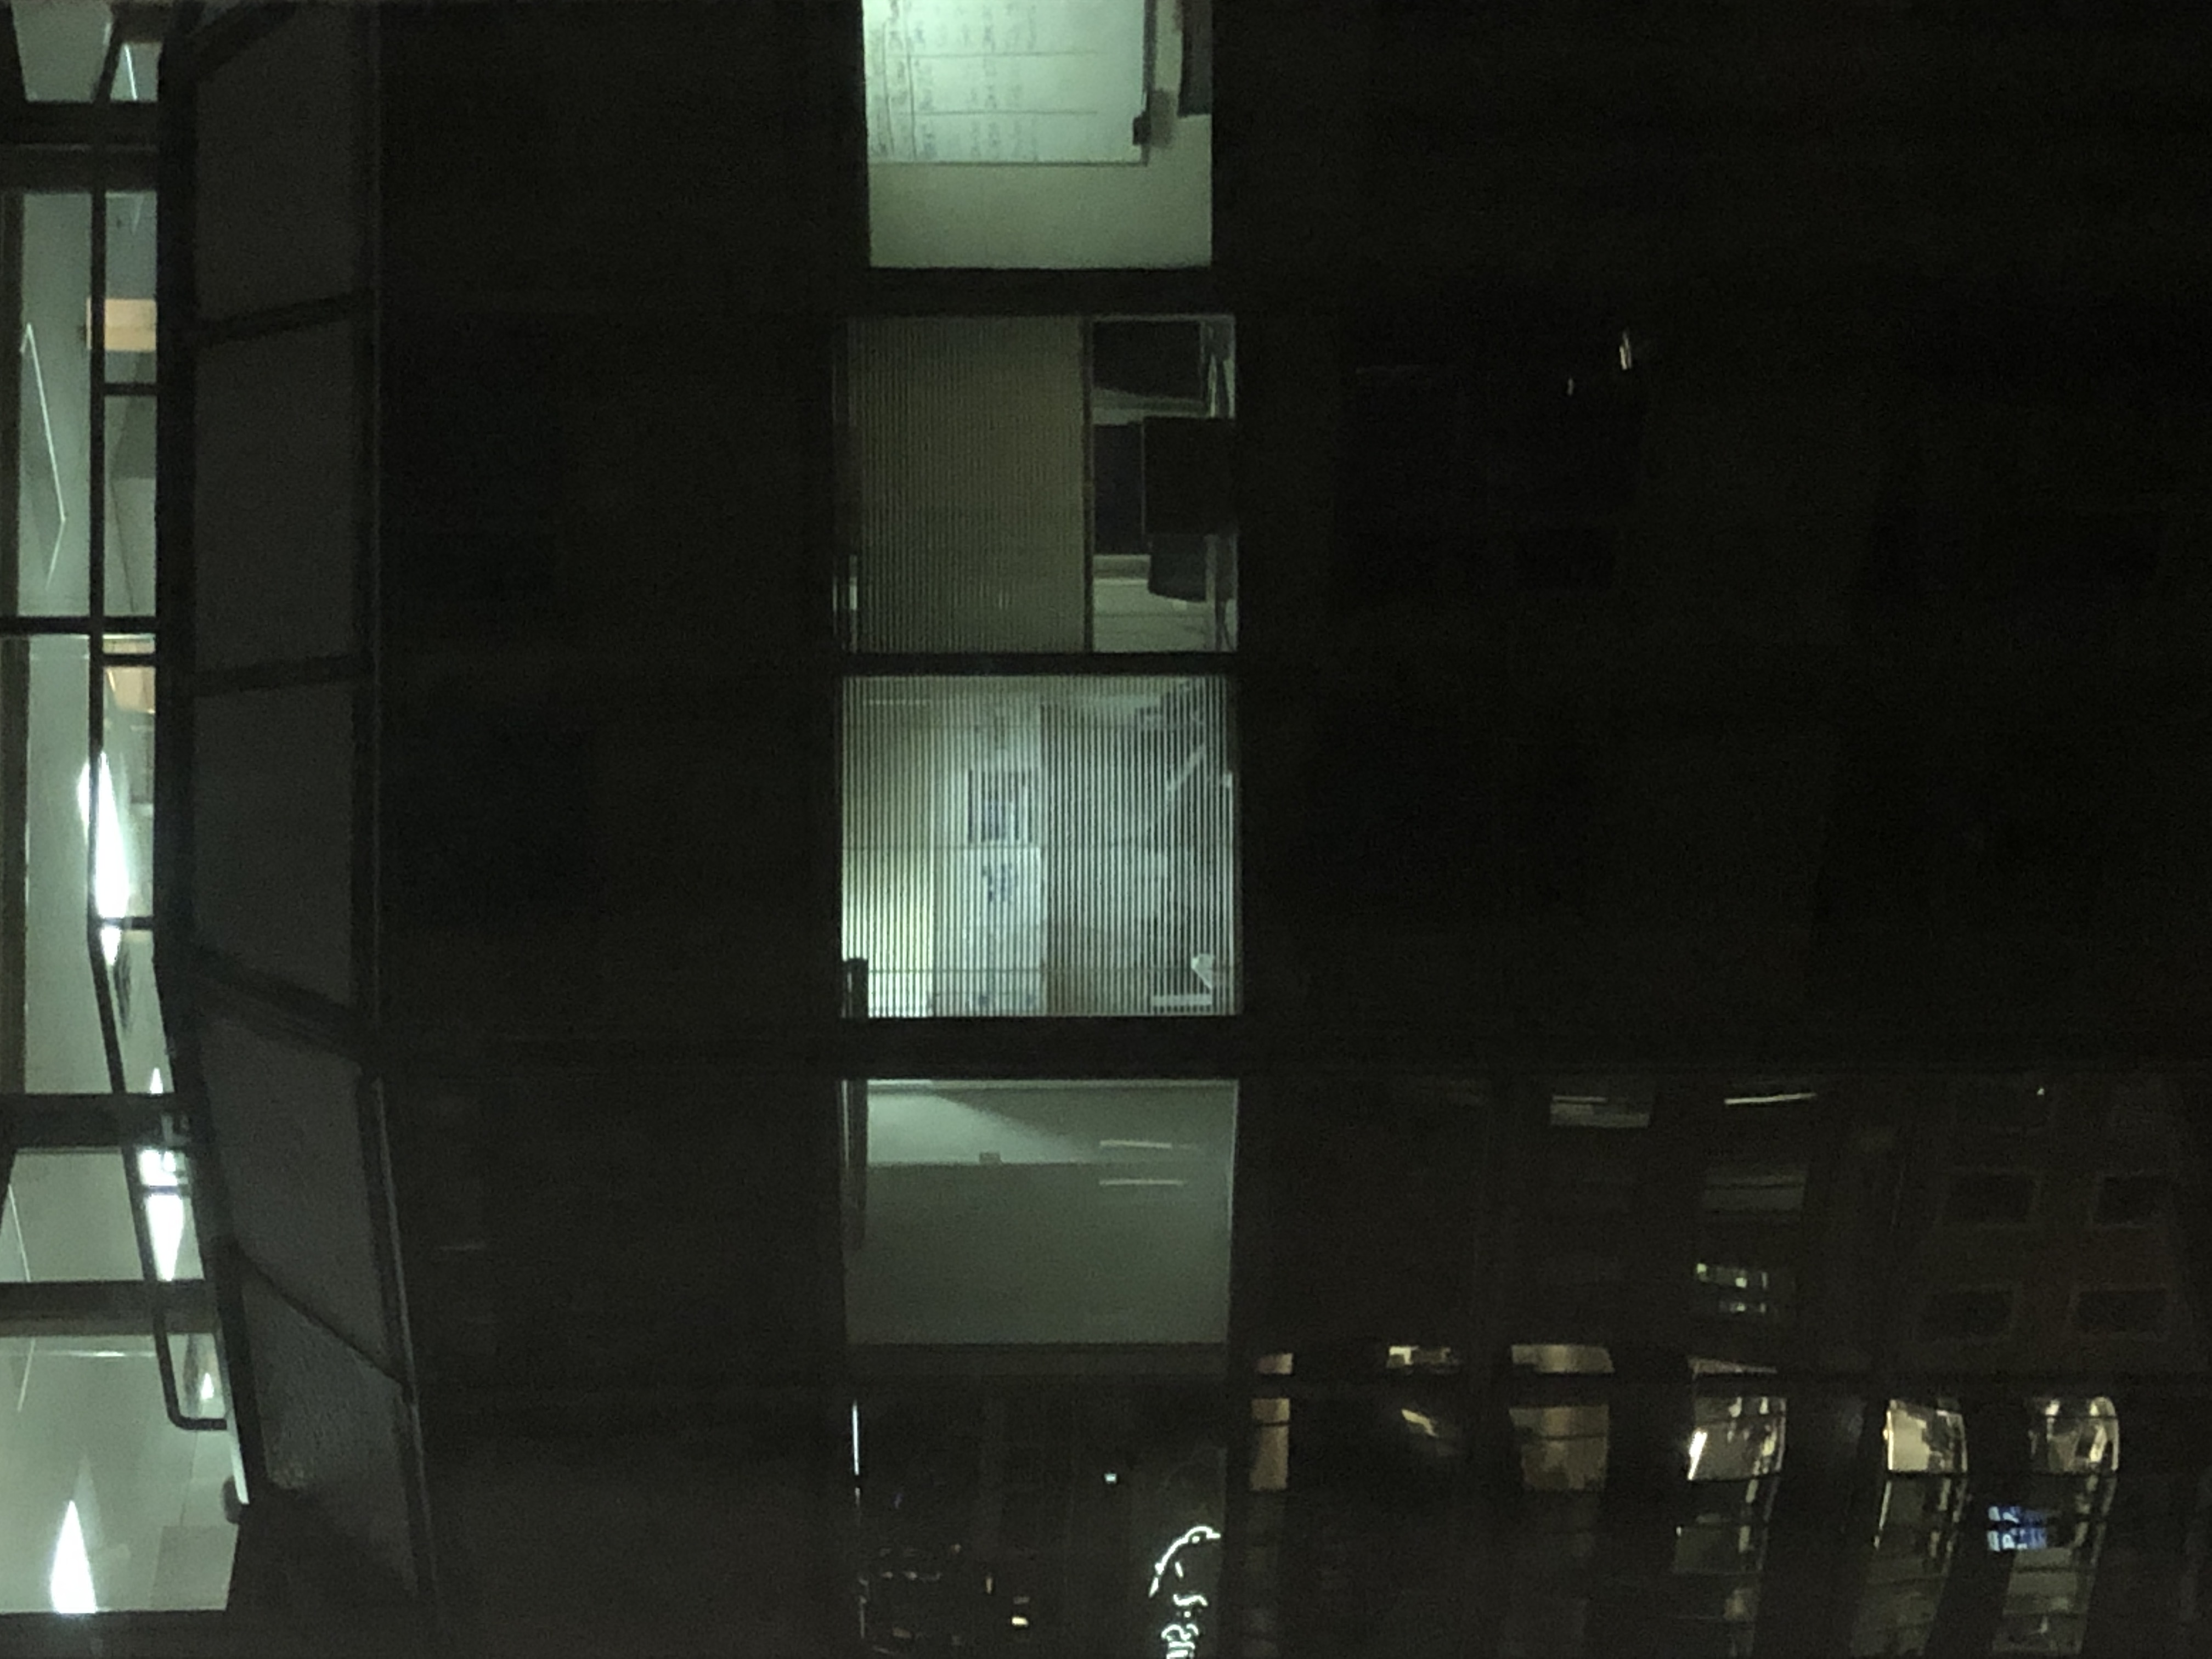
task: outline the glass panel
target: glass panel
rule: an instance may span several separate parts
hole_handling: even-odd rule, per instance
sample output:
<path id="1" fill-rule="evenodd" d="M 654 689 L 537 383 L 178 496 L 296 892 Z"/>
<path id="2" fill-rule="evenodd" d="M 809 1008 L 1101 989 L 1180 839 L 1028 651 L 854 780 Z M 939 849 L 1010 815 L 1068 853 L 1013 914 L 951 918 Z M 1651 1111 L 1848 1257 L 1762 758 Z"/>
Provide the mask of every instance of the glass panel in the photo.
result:
<path id="1" fill-rule="evenodd" d="M 1609 1407 L 1602 1404 L 1510 1407 L 1510 1412 L 1519 1450 L 1523 1485 L 1529 1491 L 1556 1492 L 1595 1491 L 1604 1486 L 1608 1449 Z"/>
<path id="2" fill-rule="evenodd" d="M 1511 1363 L 1516 1367 L 1531 1370 L 1540 1374 L 1610 1374 L 1613 1369 L 1609 1350 L 1601 1346 L 1574 1344 L 1516 1344 L 1510 1349 Z"/>
<path id="3" fill-rule="evenodd" d="M 236 1532 L 226 1519 L 222 1486 L 234 1471 L 228 1434 L 176 1431 L 166 1419 L 150 1337 L 141 1334 L 94 1339 L 0 1338 L 0 1465 L 9 1471 L 0 1497 L 0 1613 L 221 1608 L 227 1601 Z M 204 1358 L 179 1380 L 192 1396 L 201 1395 L 212 1358 Z"/>
<path id="4" fill-rule="evenodd" d="M 1235 1085 L 1218 1082 L 936 1081 L 872 1082 L 869 1087 L 865 1221 L 847 1259 L 848 1332 L 860 1344 L 1218 1343 L 1226 1335 Z"/>
<path id="5" fill-rule="evenodd" d="M 1236 530 L 1228 443 L 1234 428 L 1234 327 L 1228 317 L 1107 319 L 1052 318 L 875 319 L 853 323 L 848 338 L 846 477 L 848 636 L 857 649 L 877 651 L 1216 651 L 1233 643 L 1236 613 Z"/>
<path id="6" fill-rule="evenodd" d="M 1746 1395 L 1729 1397 L 1700 1395 L 1694 1401 L 1692 1433 L 1687 1446 L 1686 1477 L 1692 1481 L 1746 1481 L 1778 1472 L 1782 1467 L 1785 1448 L 1785 1405 L 1780 1397 Z"/>
<path id="7" fill-rule="evenodd" d="M 1965 1474 L 1968 1467 L 1964 1415 L 1952 1404 L 1930 1405 L 1893 1400 L 1888 1405 L 1884 1432 L 1887 1470 L 1901 1474 Z"/>
<path id="8" fill-rule="evenodd" d="M 866 960 L 866 1010 L 874 1016 L 1206 1013 L 1236 1009 L 1234 781 L 1226 688 L 1216 680 L 1110 679 L 980 678 L 852 680 L 845 690 L 843 943 L 846 958 Z"/>
<path id="9" fill-rule="evenodd" d="M 2082 1474 L 2116 1472 L 2119 1463 L 2119 1422 L 2116 1405 L 2108 1396 L 2083 1399 L 2039 1398 L 2032 1401 L 2031 1468 L 2056 1474 Z"/>
<path id="10" fill-rule="evenodd" d="M 1549 1086 L 1549 1121 L 1553 1127 L 1608 1128 L 1648 1127 L 1651 1119 L 1654 1089 L 1650 1080 L 1644 1079 L 1553 1079 Z"/>
<path id="11" fill-rule="evenodd" d="M 142 1276 L 121 1155 L 112 1149 L 38 1149 L 17 1154 L 0 1220 L 0 1282 L 88 1280 L 137 1281 Z M 170 1279 L 196 1279 L 204 1274 L 187 1175 L 177 1154 L 148 1152 L 141 1154 L 141 1171 L 153 1174 L 146 1197 L 147 1219 L 161 1277 Z"/>
<path id="12" fill-rule="evenodd" d="M 1710 1213 L 1795 1213 L 1803 1207 L 1807 1174 L 1805 1164 L 1718 1164 L 1706 1173 L 1702 1197 L 1702 1209 Z"/>
<path id="13" fill-rule="evenodd" d="M 109 34 L 112 17 L 106 6 L 96 3 L 64 3 L 58 0 L 26 0 L 10 6 L 27 97 L 34 101 L 86 102 L 93 99 Z"/>
<path id="14" fill-rule="evenodd" d="M 1101 269 L 1203 266 L 1211 257 L 1212 190 L 1210 44 L 1203 27 L 1187 42 L 1184 0 L 1088 0 L 1083 4 L 1000 6 L 997 0 L 866 0 L 863 9 L 872 259 L 877 266 Z"/>
<path id="15" fill-rule="evenodd" d="M 1789 1317 L 1795 1277 L 1788 1269 L 1760 1267 L 1746 1263 L 1697 1263 L 1693 1273 L 1693 1304 L 1703 1316 L 1782 1321 Z"/>
<path id="16" fill-rule="evenodd" d="M 0 812 L 8 836 L 22 846 L 21 887 L 10 886 L 10 945 L 21 964 L 19 1041 L 25 1088 L 35 1091 L 104 1091 L 108 1083 L 86 942 L 88 805 L 86 693 L 88 653 L 83 640 L 58 637 L 12 641 L 0 647 L 0 743 L 9 750 Z M 119 822 L 122 802 L 111 781 L 100 805 L 113 800 Z"/>
<path id="17" fill-rule="evenodd" d="M 22 198 L 22 314 L 21 338 L 18 602 L 23 614 L 81 614 L 88 608 L 88 532 L 90 368 L 85 333 L 89 281 L 89 198 L 82 194 L 29 194 Z"/>
<path id="18" fill-rule="evenodd" d="M 106 371 L 109 381 L 151 382 L 155 378 L 156 324 L 157 198 L 151 192 L 118 192 L 106 197 Z"/>
<path id="19" fill-rule="evenodd" d="M 157 41 L 133 42 L 125 46 L 118 64 L 112 95 L 118 101 L 155 101 L 158 89 L 158 75 L 161 43 Z"/>
<path id="20" fill-rule="evenodd" d="M 1091 1378 L 1082 1384 L 1036 1381 L 916 1384 L 866 1390 L 855 1413 L 860 1465 L 855 1532 L 859 1625 L 869 1651 L 942 1653 L 1036 1650 L 1194 1656 L 1225 1650 L 1215 1612 L 1228 1464 L 1218 1435 L 1218 1392 L 1202 1387 L 1105 1384 Z"/>

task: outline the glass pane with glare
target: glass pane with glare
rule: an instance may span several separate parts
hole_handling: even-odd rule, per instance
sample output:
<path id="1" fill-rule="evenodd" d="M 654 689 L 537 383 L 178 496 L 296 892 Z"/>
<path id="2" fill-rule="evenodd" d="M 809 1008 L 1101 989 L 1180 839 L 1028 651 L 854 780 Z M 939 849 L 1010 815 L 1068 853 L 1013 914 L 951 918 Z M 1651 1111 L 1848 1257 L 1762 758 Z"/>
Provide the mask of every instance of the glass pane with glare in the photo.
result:
<path id="1" fill-rule="evenodd" d="M 1610 1374 L 1613 1369 L 1609 1350 L 1602 1346 L 1578 1344 L 1515 1344 L 1510 1348 L 1510 1359 L 1514 1366 L 1543 1374 Z"/>
<path id="2" fill-rule="evenodd" d="M 228 1597 L 236 1530 L 225 1518 L 222 1484 L 233 1473 L 233 1449 L 228 1434 L 178 1431 L 166 1419 L 150 1336 L 135 1334 L 96 1338 L 0 1338 L 0 1465 L 9 1471 L 0 1498 L 0 1613 L 220 1609 Z M 215 1364 L 204 1340 L 197 1358 L 179 1376 L 180 1388 L 197 1398 Z"/>
<path id="3" fill-rule="evenodd" d="M 1968 1468 L 1965 1421 L 1962 1413 L 1954 1408 L 1893 1400 L 1888 1405 L 1884 1432 L 1887 1469 L 1893 1474 L 1960 1474 Z"/>
<path id="4" fill-rule="evenodd" d="M 1687 1449 L 1687 1478 L 1692 1480 L 1743 1481 L 1773 1474 L 1782 1468 L 1785 1446 L 1784 1401 L 1778 1397 L 1748 1395 L 1729 1397 L 1701 1395 L 1694 1402 L 1692 1431 Z"/>
<path id="5" fill-rule="evenodd" d="M 112 24 L 108 6 L 94 3 L 67 3 L 61 0 L 25 0 L 9 6 L 27 97 L 33 101 L 86 102 L 94 98 Z"/>
<path id="6" fill-rule="evenodd" d="M 135 1281 L 143 1277 L 122 1155 L 112 1148 L 23 1151 L 15 1160 L 0 1222 L 0 1283 L 79 1280 Z M 145 1217 L 157 1273 L 165 1279 L 195 1279 L 203 1275 L 196 1221 L 188 1195 L 190 1184 L 178 1164 L 178 1174 L 145 1193 Z M 140 1152 L 142 1171 L 147 1159 L 176 1155 Z"/>
<path id="7" fill-rule="evenodd" d="M 1518 1449 L 1524 1486 L 1531 1492 L 1582 1492 L 1600 1490 L 1605 1483 L 1609 1435 L 1609 1407 L 1602 1404 L 1510 1407 Z"/>
<path id="8" fill-rule="evenodd" d="M 2119 1455 L 2119 1421 L 2116 1404 L 2107 1396 L 2069 1399 L 2041 1398 L 2032 1401 L 2031 1453 L 2033 1468 L 2051 1474 L 2082 1474 L 2117 1471 Z"/>
<path id="9" fill-rule="evenodd" d="M 847 1329 L 857 1345 L 1215 1344 L 1225 1340 L 1236 1096 L 1229 1082 L 873 1081 L 867 1089 L 865 1178 L 847 1256 Z"/>

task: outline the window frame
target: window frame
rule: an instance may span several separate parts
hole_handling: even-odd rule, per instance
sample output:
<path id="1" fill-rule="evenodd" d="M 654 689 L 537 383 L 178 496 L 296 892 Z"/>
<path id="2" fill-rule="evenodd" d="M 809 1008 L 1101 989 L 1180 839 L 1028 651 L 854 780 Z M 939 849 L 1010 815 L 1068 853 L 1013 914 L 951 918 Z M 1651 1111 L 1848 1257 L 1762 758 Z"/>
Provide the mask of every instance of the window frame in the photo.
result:
<path id="1" fill-rule="evenodd" d="M 2019 1330 L 2023 1286 L 2015 1281 L 2001 1283 L 1946 1284 L 1931 1289 L 1921 1297 L 1913 1326 L 1917 1341 L 1930 1345 L 1960 1346 L 1999 1342 L 2011 1339 Z M 1929 1334 L 1928 1328 L 1929 1309 L 1942 1297 L 1998 1293 L 2006 1297 L 2006 1314 L 2002 1326 L 1990 1332 Z"/>

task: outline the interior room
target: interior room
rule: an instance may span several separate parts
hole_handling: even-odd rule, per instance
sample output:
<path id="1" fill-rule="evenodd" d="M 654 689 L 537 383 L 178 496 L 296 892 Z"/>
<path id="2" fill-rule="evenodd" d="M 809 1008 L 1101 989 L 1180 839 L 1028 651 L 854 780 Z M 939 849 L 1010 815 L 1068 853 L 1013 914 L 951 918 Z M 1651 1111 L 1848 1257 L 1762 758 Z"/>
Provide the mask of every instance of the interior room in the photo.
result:
<path id="1" fill-rule="evenodd" d="M 1225 683 L 1207 678 L 881 678 L 850 679 L 844 696 L 842 955 L 866 976 L 866 1012 L 873 1018 L 1018 1015 L 1206 1014 L 1237 1007 L 1235 769 Z"/>
<path id="2" fill-rule="evenodd" d="M 1236 1098 L 1233 1083 L 1190 1081 L 872 1081 L 848 1179 L 860 1182 L 860 1226 L 848 1237 L 848 1337 L 856 1345 L 1217 1344 L 1225 1340 Z"/>
<path id="3" fill-rule="evenodd" d="M 0 1613 L 220 1608 L 227 1602 L 236 1534 L 223 1489 L 235 1474 L 235 1442 L 227 1431 L 192 1431 L 173 1426 L 165 1407 L 152 1334 L 91 1318 L 0 1338 Z M 137 1282 L 143 1276 L 122 1153 L 103 1149 L 22 1151 L 13 1157 L 0 1212 L 0 1283 Z M 187 1168 L 177 1154 L 154 1148 L 134 1149 L 156 1273 L 165 1280 L 196 1280 L 203 1273 Z M 216 1419 L 224 1413 L 222 1376 L 212 1330 L 172 1329 L 168 1337 L 183 1410 Z"/>
<path id="4" fill-rule="evenodd" d="M 847 637 L 860 651 L 1214 652 L 1233 648 L 1237 629 L 1237 513 L 1233 493 L 1237 368 L 1233 319 L 1212 315 L 1086 318 L 891 318 L 856 320 L 848 329 L 843 404 Z"/>
<path id="5" fill-rule="evenodd" d="M 880 267 L 1202 268 L 1212 260 L 1212 0 L 864 0 L 871 258 Z"/>

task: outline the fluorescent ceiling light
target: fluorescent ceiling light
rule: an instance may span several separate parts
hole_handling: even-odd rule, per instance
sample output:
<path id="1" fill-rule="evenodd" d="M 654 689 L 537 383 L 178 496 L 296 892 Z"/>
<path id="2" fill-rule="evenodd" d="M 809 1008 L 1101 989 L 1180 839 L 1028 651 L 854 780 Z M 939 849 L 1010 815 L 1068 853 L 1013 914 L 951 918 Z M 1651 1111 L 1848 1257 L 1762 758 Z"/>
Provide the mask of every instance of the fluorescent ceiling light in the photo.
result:
<path id="1" fill-rule="evenodd" d="M 54 1613 L 67 1615 L 90 1614 L 99 1610 L 78 1506 L 73 1500 L 66 1509 L 53 1557 L 49 1580 L 50 1603 Z"/>
<path id="2" fill-rule="evenodd" d="M 98 811 L 92 895 L 100 918 L 112 921 L 128 915 L 131 885 L 112 769 L 105 754 L 100 757 L 98 785 Z M 88 836 L 94 835 L 91 768 L 82 769 L 77 790 L 80 817 Z M 120 928 L 105 925 L 100 930 L 101 947 L 107 964 L 112 968 L 119 957 Z"/>
<path id="3" fill-rule="evenodd" d="M 185 1218 L 184 1200 L 175 1192 L 155 1192 L 146 1198 L 146 1212 L 159 1279 L 164 1281 L 173 1280 L 180 1251 Z"/>

